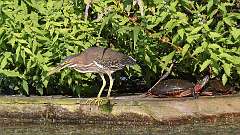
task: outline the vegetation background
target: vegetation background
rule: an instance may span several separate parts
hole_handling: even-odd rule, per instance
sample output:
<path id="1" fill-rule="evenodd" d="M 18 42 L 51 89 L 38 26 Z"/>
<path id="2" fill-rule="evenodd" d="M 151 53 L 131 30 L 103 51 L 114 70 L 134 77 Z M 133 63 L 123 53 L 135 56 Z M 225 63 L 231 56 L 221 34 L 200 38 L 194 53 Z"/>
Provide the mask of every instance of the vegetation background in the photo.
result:
<path id="1" fill-rule="evenodd" d="M 143 83 L 145 87 L 141 87 L 145 90 L 154 84 L 165 69 L 166 71 L 173 60 L 177 63 L 172 74 L 176 77 L 180 77 L 189 76 L 197 78 L 200 74 L 206 74 L 205 70 L 211 67 L 211 77 L 221 79 L 224 84 L 229 83 L 233 85 L 239 85 L 240 79 L 240 0 L 234 0 L 138 0 L 33 0 L 0 0 L 0 89 L 2 94 L 22 94 L 26 95 L 33 94 L 39 95 L 62 94 L 68 94 L 81 96 L 95 94 L 101 85 L 101 80 L 95 74 L 80 74 L 72 70 L 64 70 L 52 76 L 46 76 L 49 69 L 54 66 L 66 57 L 70 55 L 78 53 L 92 46 L 96 46 L 110 47 L 116 50 L 132 56 L 137 60 L 139 64 L 125 70 L 125 72 L 121 71 L 116 74 L 115 88 L 119 87 L 139 89 Z"/>

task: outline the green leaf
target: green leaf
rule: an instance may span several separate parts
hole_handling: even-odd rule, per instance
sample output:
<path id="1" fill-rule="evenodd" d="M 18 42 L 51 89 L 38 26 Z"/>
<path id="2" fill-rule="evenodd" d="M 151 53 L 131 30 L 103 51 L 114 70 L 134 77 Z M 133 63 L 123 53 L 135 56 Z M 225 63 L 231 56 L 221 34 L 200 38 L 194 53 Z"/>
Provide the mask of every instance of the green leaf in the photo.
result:
<path id="1" fill-rule="evenodd" d="M 9 77 L 20 77 L 21 79 L 21 74 L 20 76 L 19 72 L 11 70 L 4 70 L 0 69 L 0 73 L 1 73 Z"/>
<path id="2" fill-rule="evenodd" d="M 71 79 L 73 78 L 68 78 L 68 85 L 71 86 L 73 80 Z"/>
<path id="3" fill-rule="evenodd" d="M 226 74 L 223 74 L 222 79 L 223 86 L 224 85 L 227 83 L 228 79 Z"/>
<path id="4" fill-rule="evenodd" d="M 188 35 L 186 41 L 187 39 L 187 42 L 191 44 L 194 40 L 194 36 Z"/>
<path id="5" fill-rule="evenodd" d="M 137 64 L 136 64 L 132 66 L 131 66 L 138 74 L 139 75 L 143 74 L 142 73 L 141 67 Z"/>
<path id="6" fill-rule="evenodd" d="M 220 66 L 217 61 L 212 61 L 211 66 L 212 72 L 213 70 L 213 75 L 218 75 L 220 70 L 221 70 Z"/>
<path id="7" fill-rule="evenodd" d="M 210 59 L 208 59 L 204 61 L 202 65 L 200 65 L 200 72 L 201 72 L 209 66 L 212 62 Z"/>
<path id="8" fill-rule="evenodd" d="M 240 77 L 240 67 L 236 67 L 237 72 Z"/>
<path id="9" fill-rule="evenodd" d="M 17 39 L 18 42 L 22 44 L 28 44 L 28 42 L 26 40 L 22 39 Z"/>
<path id="10" fill-rule="evenodd" d="M 136 26 L 135 26 L 133 30 L 134 42 L 133 50 L 134 48 L 134 51 L 137 43 L 138 37 L 139 31 L 140 33 L 140 28 Z"/>
<path id="11" fill-rule="evenodd" d="M 218 61 L 219 61 L 218 54 L 215 53 L 210 50 L 209 50 L 211 55 L 211 59 Z"/>
<path id="12" fill-rule="evenodd" d="M 226 75 L 230 77 L 231 72 L 232 64 L 223 63 L 225 64 L 222 65 L 224 69 Z"/>
<path id="13" fill-rule="evenodd" d="M 186 39 L 189 44 L 190 44 L 194 43 L 192 42 L 196 40 L 196 41 L 200 40 L 198 39 L 202 37 L 202 34 L 191 35 L 187 34 L 187 39 Z"/>
<path id="14" fill-rule="evenodd" d="M 233 26 L 235 24 L 233 20 L 229 17 L 225 17 L 224 16 L 223 21 L 230 26 Z"/>
<path id="15" fill-rule="evenodd" d="M 175 19 L 171 19 L 171 20 L 167 22 L 164 28 L 168 31 L 172 31 L 172 30 L 177 24 L 176 25 L 176 20 Z"/>
<path id="16" fill-rule="evenodd" d="M 44 87 L 47 88 L 48 84 L 49 81 L 46 79 L 44 79 L 43 82 Z"/>
<path id="17" fill-rule="evenodd" d="M 208 44 L 207 42 L 203 42 L 202 45 L 197 47 L 194 51 L 192 55 L 193 56 L 201 53 L 204 52 L 204 51 L 206 48 Z"/>
<path id="18" fill-rule="evenodd" d="M 213 38 L 218 38 L 222 36 L 218 33 L 216 32 L 210 32 L 210 37 Z"/>
<path id="19" fill-rule="evenodd" d="M 42 36 L 36 35 L 36 37 L 40 40 L 47 41 L 51 40 L 50 39 L 44 36 Z"/>
<path id="20" fill-rule="evenodd" d="M 115 14 L 109 14 L 108 16 L 104 18 L 102 23 L 101 26 L 100 30 L 99 31 L 98 36 L 99 38 L 104 27 L 114 15 Z"/>
<path id="21" fill-rule="evenodd" d="M 175 43 L 179 41 L 180 36 L 177 34 L 175 35 L 174 35 L 172 39 L 172 43 Z"/>
<path id="22" fill-rule="evenodd" d="M 149 64 L 151 64 L 151 59 L 146 53 L 145 55 L 145 61 Z"/>
<path id="23" fill-rule="evenodd" d="M 162 72 L 167 69 L 168 64 L 171 63 L 172 63 L 174 55 L 175 55 L 175 51 L 172 52 L 167 55 L 162 57 L 161 61 L 162 61 L 160 65 L 162 69 Z"/>
<path id="24" fill-rule="evenodd" d="M 21 51 L 21 56 L 23 60 L 23 61 L 25 65 L 26 60 L 26 56 L 25 51 Z"/>
<path id="25" fill-rule="evenodd" d="M 16 61 L 18 61 L 21 49 L 21 46 L 19 45 L 16 50 Z"/>
<path id="26" fill-rule="evenodd" d="M 240 29 L 238 29 L 234 27 L 232 27 L 232 30 L 230 32 L 234 39 L 236 40 L 240 38 Z"/>
<path id="27" fill-rule="evenodd" d="M 218 11 L 218 9 L 213 10 L 210 14 L 209 17 L 209 18 L 214 18 L 214 16 Z M 212 20 L 213 20 L 214 19 L 212 19 Z M 209 23 L 208 24 L 209 26 Z"/>
<path id="28" fill-rule="evenodd" d="M 52 25 L 60 27 L 64 24 L 61 22 L 52 22 Z M 64 32 L 63 31 L 63 33 L 64 33 Z"/>
<path id="29" fill-rule="evenodd" d="M 224 23 L 223 21 L 219 21 L 217 24 L 216 29 L 215 27 L 216 31 L 216 32 L 220 32 L 223 31 Z"/>
<path id="30" fill-rule="evenodd" d="M 164 21 L 165 19 L 169 14 L 170 13 L 164 11 L 162 12 L 161 13 L 159 19 L 158 17 L 156 22 L 158 22 L 155 24 L 159 24 L 159 23 Z"/>
<path id="31" fill-rule="evenodd" d="M 220 45 L 216 44 L 210 44 L 209 43 L 208 48 L 214 49 L 213 50 L 222 48 Z"/>
<path id="32" fill-rule="evenodd" d="M 29 48 L 27 48 L 23 47 L 24 51 L 29 54 L 32 55 L 33 55 L 33 54 Z"/>
<path id="33" fill-rule="evenodd" d="M 1 67 L 0 68 L 3 69 L 7 64 L 8 63 L 6 58 L 4 58 L 1 62 Z"/>
<path id="34" fill-rule="evenodd" d="M 195 28 L 189 33 L 192 35 L 197 33 L 204 27 L 201 26 L 199 26 Z"/>
<path id="35" fill-rule="evenodd" d="M 58 40 L 59 34 L 55 34 L 57 35 L 53 38 L 52 45 Z"/>
<path id="36" fill-rule="evenodd" d="M 53 7 L 53 3 L 54 4 L 52 0 L 48 0 L 47 4 L 47 8 L 50 12 L 51 11 Z"/>
<path id="37" fill-rule="evenodd" d="M 38 85 L 37 90 L 41 96 L 42 94 L 43 96 L 43 90 L 42 85 L 40 88 Z"/>
<path id="38" fill-rule="evenodd" d="M 27 93 L 27 96 L 29 94 L 29 90 L 28 83 L 26 80 L 23 80 L 22 83 L 23 90 Z"/>
<path id="39" fill-rule="evenodd" d="M 4 58 L 2 59 L 0 67 L 1 69 L 6 68 L 4 67 L 8 64 L 8 60 L 12 54 L 11 52 L 5 52 L 4 54 Z"/>
<path id="40" fill-rule="evenodd" d="M 190 46 L 189 44 L 185 44 L 182 50 L 182 57 L 184 57 L 188 50 Z"/>
<path id="41" fill-rule="evenodd" d="M 178 35 L 183 39 L 184 38 L 185 30 L 183 29 L 179 29 L 178 31 Z"/>
<path id="42" fill-rule="evenodd" d="M 175 11 L 176 11 L 176 7 L 178 3 L 178 1 L 174 1 L 170 3 L 170 8 L 169 6 L 170 10 Z"/>
<path id="43" fill-rule="evenodd" d="M 223 11 L 223 14 L 226 14 L 227 12 L 227 10 L 224 4 L 222 2 L 219 6 L 218 4 L 218 8 L 222 11 Z"/>
<path id="44" fill-rule="evenodd" d="M 208 13 L 213 5 L 213 0 L 208 0 L 207 9 L 207 11 Z"/>
<path id="45" fill-rule="evenodd" d="M 174 54 L 175 56 L 175 51 L 173 51 L 167 55 L 162 57 L 161 61 L 163 61 L 168 64 L 169 63 L 172 61 Z"/>
<path id="46" fill-rule="evenodd" d="M 221 53 L 219 56 L 222 58 L 226 58 L 226 59 L 234 64 L 238 65 L 239 63 L 240 65 L 240 61 L 239 58 L 233 57 L 235 56 L 230 55 L 227 53 Z"/>
<path id="47" fill-rule="evenodd" d="M 38 29 L 40 28 L 35 27 L 31 27 L 32 30 L 38 34 L 42 35 L 45 34 L 46 34 L 46 32 L 42 30 Z"/>

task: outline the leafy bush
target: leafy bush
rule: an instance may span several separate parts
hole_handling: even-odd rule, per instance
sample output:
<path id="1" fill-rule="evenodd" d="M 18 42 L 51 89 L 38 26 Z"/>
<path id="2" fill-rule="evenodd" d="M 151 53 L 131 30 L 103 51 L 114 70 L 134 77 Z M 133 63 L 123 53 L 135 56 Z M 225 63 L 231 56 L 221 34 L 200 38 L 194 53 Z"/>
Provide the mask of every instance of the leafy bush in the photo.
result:
<path id="1" fill-rule="evenodd" d="M 88 92 L 98 86 L 93 81 L 94 75 L 77 73 L 71 70 L 64 70 L 58 74 L 50 77 L 46 75 L 49 69 L 58 63 L 67 56 L 80 52 L 91 46 L 97 45 L 111 48 L 133 56 L 140 64 L 133 67 L 134 70 L 127 70 L 128 75 L 143 76 L 147 84 L 151 85 L 152 80 L 159 78 L 160 72 L 167 70 L 169 65 L 173 59 L 178 63 L 176 75 L 182 73 L 187 74 L 199 74 L 209 67 L 212 69 L 212 77 L 221 77 L 224 84 L 230 79 L 239 82 L 240 70 L 240 25 L 239 23 L 240 15 L 239 11 L 240 5 L 238 1 L 231 2 L 228 0 L 222 1 L 218 0 L 198 1 L 175 0 L 171 1 L 166 0 L 130 1 L 106 0 L 93 1 L 67 0 L 62 1 L 54 0 L 1 0 L 0 5 L 0 77 L 1 89 L 5 90 L 8 89 L 28 95 L 29 93 L 46 94 L 51 94 L 58 93 L 67 89 L 71 89 L 75 94 L 79 95 L 81 91 Z M 89 10 L 85 10 L 86 5 L 90 6 Z"/>

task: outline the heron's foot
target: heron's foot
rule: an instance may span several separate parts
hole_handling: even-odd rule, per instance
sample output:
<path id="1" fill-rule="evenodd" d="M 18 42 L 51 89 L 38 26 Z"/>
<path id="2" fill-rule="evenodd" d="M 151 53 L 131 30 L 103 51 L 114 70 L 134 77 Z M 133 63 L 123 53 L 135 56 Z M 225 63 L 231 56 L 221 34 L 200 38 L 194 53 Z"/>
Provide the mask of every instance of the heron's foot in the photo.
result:
<path id="1" fill-rule="evenodd" d="M 108 100 L 104 98 L 96 97 L 98 98 L 88 99 L 86 102 L 86 104 L 92 104 L 100 106 L 101 105 Z"/>

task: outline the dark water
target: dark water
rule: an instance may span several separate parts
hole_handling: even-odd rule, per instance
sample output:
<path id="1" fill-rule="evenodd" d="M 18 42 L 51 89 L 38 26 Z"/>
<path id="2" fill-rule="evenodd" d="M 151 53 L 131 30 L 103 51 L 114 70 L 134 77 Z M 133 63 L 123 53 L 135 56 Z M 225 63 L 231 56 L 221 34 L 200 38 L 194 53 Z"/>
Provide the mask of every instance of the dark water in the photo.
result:
<path id="1" fill-rule="evenodd" d="M 0 130 L 0 135 L 153 135 L 157 134 L 166 135 L 180 135 L 178 134 L 185 135 L 206 135 L 204 134 L 211 135 L 240 135 L 240 120 L 228 122 L 209 123 L 187 124 L 174 126 L 162 125 L 154 127 L 155 126 L 117 126 L 95 125 L 81 125 L 52 124 L 19 124 L 1 125 Z"/>

